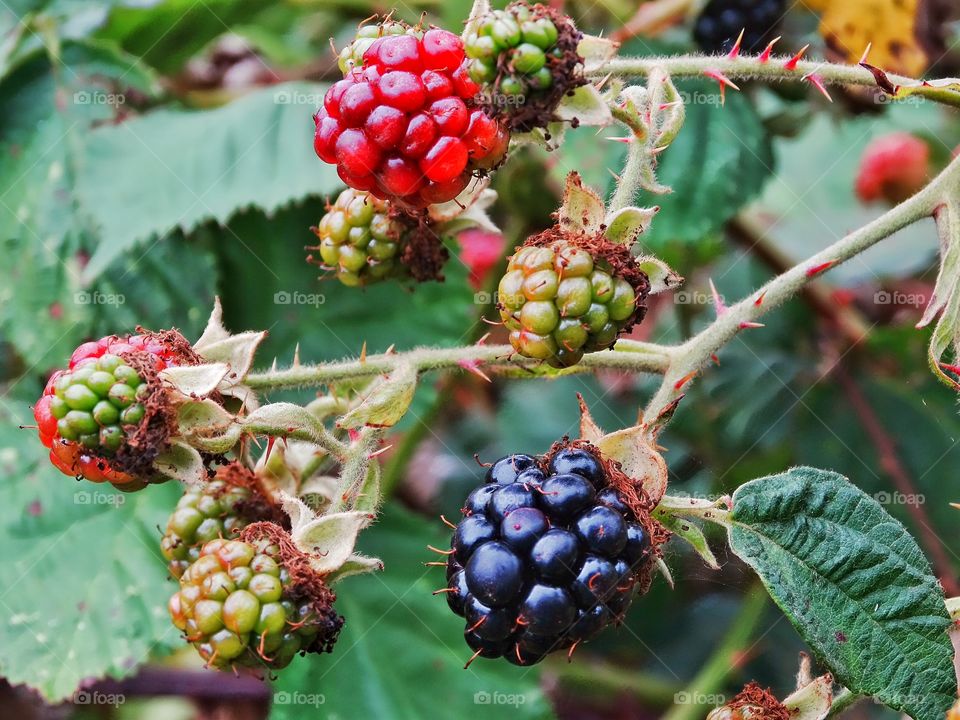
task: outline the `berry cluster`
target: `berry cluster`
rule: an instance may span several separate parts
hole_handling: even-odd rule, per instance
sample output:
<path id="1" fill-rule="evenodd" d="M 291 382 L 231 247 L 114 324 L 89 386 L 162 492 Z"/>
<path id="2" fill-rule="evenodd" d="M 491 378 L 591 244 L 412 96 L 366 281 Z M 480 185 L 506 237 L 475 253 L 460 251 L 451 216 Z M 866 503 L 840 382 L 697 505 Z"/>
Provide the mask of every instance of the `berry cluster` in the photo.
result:
<path id="1" fill-rule="evenodd" d="M 174 625 L 183 632 L 210 666 L 221 668 L 237 665 L 241 666 L 279 668 L 285 667 L 297 653 L 331 651 L 344 620 L 332 610 L 333 593 L 324 587 L 321 595 L 304 591 L 286 565 L 281 546 L 266 537 L 249 540 L 212 540 L 203 546 L 197 559 L 182 573 L 180 590 L 170 598 L 169 609 Z"/>
<path id="2" fill-rule="evenodd" d="M 563 95 L 581 82 L 577 68 L 581 61 L 575 50 L 580 35 L 567 18 L 539 4 L 532 6 L 521 0 L 510 5 L 504 10 L 495 10 L 479 18 L 472 26 L 465 40 L 470 78 L 489 90 L 487 102 L 495 111 L 507 117 L 512 128 L 522 130 L 545 126 Z"/>
<path id="3" fill-rule="evenodd" d="M 343 191 L 321 219 L 315 231 L 320 241 L 318 245 L 309 249 L 318 251 L 322 267 L 331 269 L 342 283 L 349 286 L 358 286 L 400 275 L 403 267 L 398 263 L 398 255 L 407 225 L 400 218 L 391 215 L 388 202 L 376 198 L 369 193 L 348 189 Z"/>
<path id="4" fill-rule="evenodd" d="M 115 456 L 145 417 L 145 402 L 151 393 L 150 385 L 138 370 L 130 364 L 133 360 L 150 370 L 157 371 L 178 362 L 176 350 L 156 337 L 139 335 L 125 338 L 109 336 L 95 342 L 84 343 L 75 350 L 66 370 L 57 371 L 49 379 L 42 396 L 33 408 L 41 442 L 51 449 L 50 460 L 64 474 L 83 477 L 94 482 L 109 482 L 123 489 L 133 489 L 144 481 L 112 467 L 107 459 Z"/>
<path id="5" fill-rule="evenodd" d="M 496 167 L 505 155 L 509 138 L 506 128 L 476 105 L 475 98 L 479 88 L 466 72 L 463 43 L 457 35 L 440 29 L 429 29 L 419 37 L 417 33 L 388 34 L 375 38 L 362 54 L 362 66 L 349 69 L 345 78 L 331 86 L 325 96 L 323 106 L 316 114 L 315 151 L 323 161 L 336 165 L 339 176 L 349 186 L 415 209 L 452 200 L 464 190 L 475 173 Z"/>
<path id="6" fill-rule="evenodd" d="M 501 318 L 508 330 L 510 343 L 517 352 L 528 357 L 545 360 L 558 367 L 577 364 L 585 353 L 609 348 L 629 325 L 642 319 L 649 283 L 645 275 L 630 268 L 629 251 L 621 247 L 615 255 L 595 257 L 589 244 L 572 242 L 560 235 L 542 245 L 537 237 L 530 239 L 536 243 L 523 246 L 510 258 L 507 270 L 498 286 L 498 302 Z M 601 240 L 595 248 L 607 252 Z M 623 264 L 613 264 L 624 253 Z"/>
<path id="7" fill-rule="evenodd" d="M 248 525 L 260 519 L 283 523 L 285 516 L 261 488 L 255 475 L 237 461 L 218 469 L 216 478 L 202 485 L 187 487 L 169 519 L 160 546 L 173 578 L 180 578 L 188 566 L 199 558 L 201 549 L 205 543 L 219 538 L 234 539 Z"/>
<path id="8" fill-rule="evenodd" d="M 745 51 L 753 53 L 760 52 L 771 40 L 785 13 L 786 5 L 785 0 L 710 0 L 697 19 L 694 28 L 694 38 L 699 46 L 707 53 L 725 53 L 731 49 L 742 31 L 744 32 L 741 48 Z"/>
<path id="9" fill-rule="evenodd" d="M 447 599 L 452 610 L 466 619 L 465 640 L 477 655 L 489 658 L 503 657 L 513 664 L 530 665 L 540 661 L 546 654 L 592 639 L 607 626 L 622 619 L 633 598 L 635 586 L 648 571 L 653 556 L 650 534 L 615 488 L 595 451 L 582 444 L 564 446 L 542 461 L 527 455 L 510 455 L 490 466 L 484 483 L 470 494 L 463 510 L 464 518 L 456 527 L 447 564 Z"/>

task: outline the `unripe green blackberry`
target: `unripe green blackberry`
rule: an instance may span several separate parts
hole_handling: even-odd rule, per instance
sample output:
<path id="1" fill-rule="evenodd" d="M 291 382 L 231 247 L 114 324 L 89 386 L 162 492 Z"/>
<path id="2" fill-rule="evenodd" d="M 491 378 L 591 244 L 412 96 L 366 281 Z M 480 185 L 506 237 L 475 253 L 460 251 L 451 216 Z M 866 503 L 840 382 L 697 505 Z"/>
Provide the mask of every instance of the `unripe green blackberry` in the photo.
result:
<path id="1" fill-rule="evenodd" d="M 174 625 L 181 630 L 209 665 L 219 668 L 236 666 L 283 668 L 299 653 L 331 651 L 344 621 L 333 609 L 334 594 L 317 576 L 305 582 L 306 564 L 294 547 L 291 558 L 292 543 L 268 536 L 256 538 L 244 536 L 242 540 L 213 540 L 204 545 L 197 558 L 180 577 L 181 589 L 170 598 L 169 609 Z M 249 529 L 270 523 L 258 523 Z"/>
<path id="2" fill-rule="evenodd" d="M 352 70 L 363 65 L 363 55 L 376 39 L 386 36 L 414 33 L 414 28 L 409 27 L 402 23 L 394 21 L 388 21 L 381 24 L 372 24 L 359 27 L 353 41 L 341 50 L 338 57 L 338 67 L 345 76 Z"/>
<path id="3" fill-rule="evenodd" d="M 316 252 L 308 256 L 307 260 L 336 275 L 338 280 L 348 286 L 361 286 L 387 279 L 409 277 L 419 282 L 442 278 L 442 268 L 449 256 L 444 241 L 427 215 L 412 216 L 393 207 L 390 201 L 377 198 L 370 193 L 349 188 L 342 192 L 313 230 L 321 242 L 306 249 Z"/>
<path id="4" fill-rule="evenodd" d="M 146 399 L 148 387 L 134 368 L 118 355 L 104 354 L 94 360 L 62 373 L 55 381 L 49 403 L 49 412 L 56 420 L 56 434 L 63 440 L 77 443 L 85 449 L 111 456 L 119 449 L 125 438 L 125 427 L 138 425 L 144 419 L 145 409 L 142 401 Z"/>
<path id="5" fill-rule="evenodd" d="M 486 103 L 491 110 L 506 118 L 511 129 L 524 130 L 546 126 L 562 97 L 572 89 L 584 84 L 582 76 L 582 61 L 576 50 L 581 35 L 567 16 L 540 4 L 530 5 L 522 0 L 511 4 L 504 10 L 494 10 L 476 20 L 464 41 L 468 72 L 472 80 L 481 85 Z"/>
<path id="6" fill-rule="evenodd" d="M 599 237 L 570 236 L 553 229 L 533 237 L 510 258 L 507 270 L 498 286 L 498 306 L 502 320 L 509 331 L 509 341 L 517 352 L 528 357 L 544 360 L 557 367 L 573 366 L 587 353 L 611 347 L 620 334 L 642 319 L 650 281 L 636 266 L 628 249 Z"/>
<path id="7" fill-rule="evenodd" d="M 318 251 L 321 266 L 332 270 L 343 285 L 358 286 L 400 275 L 404 272 L 398 258 L 406 226 L 402 221 L 391 215 L 388 201 L 378 199 L 369 193 L 348 188 L 341 193 L 314 230 L 320 241 L 318 245 L 308 249 Z"/>

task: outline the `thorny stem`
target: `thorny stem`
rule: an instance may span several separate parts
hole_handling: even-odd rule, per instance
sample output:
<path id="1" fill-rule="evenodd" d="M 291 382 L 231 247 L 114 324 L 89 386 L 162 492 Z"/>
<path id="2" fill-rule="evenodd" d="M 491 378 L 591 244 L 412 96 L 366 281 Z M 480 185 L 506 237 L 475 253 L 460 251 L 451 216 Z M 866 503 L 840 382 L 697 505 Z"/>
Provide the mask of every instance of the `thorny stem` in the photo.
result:
<path id="1" fill-rule="evenodd" d="M 657 68 L 663 68 L 673 78 L 704 77 L 705 71 L 718 71 L 732 80 L 800 81 L 814 75 L 827 85 L 853 85 L 877 87 L 877 80 L 871 71 L 861 66 L 809 60 L 801 60 L 790 67 L 786 66 L 790 58 L 786 56 L 773 56 L 766 62 L 760 62 L 756 56 L 742 56 L 731 58 L 724 56 L 685 55 L 660 57 L 615 57 L 588 73 L 588 77 L 598 80 L 612 75 L 626 77 L 646 77 Z M 912 94 L 955 107 L 960 107 L 960 91 L 930 84 L 921 85 L 917 80 L 887 72 L 886 77 L 894 86 L 908 86 Z"/>
<path id="2" fill-rule="evenodd" d="M 766 314 L 799 293 L 812 280 L 828 270 L 852 258 L 900 230 L 925 217 L 929 217 L 949 197 L 960 191 L 960 158 L 956 158 L 920 192 L 865 226 L 847 235 L 829 247 L 774 278 L 739 303 L 721 310 L 713 323 L 673 351 L 672 360 L 661 386 L 646 408 L 645 417 L 656 418 L 685 392 L 688 383 L 723 346 Z"/>
<path id="3" fill-rule="evenodd" d="M 672 349 L 664 346 L 621 339 L 613 350 L 586 355 L 581 363 L 572 368 L 557 370 L 546 366 L 543 362 L 518 355 L 508 345 L 476 345 L 448 349 L 436 348 L 418 349 L 402 353 L 379 354 L 360 359 L 312 365 L 300 365 L 280 370 L 273 370 L 249 375 L 245 381 L 249 387 L 260 390 L 316 386 L 352 379 L 388 374 L 400 363 L 411 363 L 421 372 L 456 368 L 471 365 L 494 371 L 521 368 L 526 368 L 538 374 L 553 376 L 590 371 L 596 369 L 616 369 L 634 372 L 661 373 L 666 371 Z"/>
<path id="4" fill-rule="evenodd" d="M 703 667 L 690 683 L 687 689 L 678 693 L 677 697 L 684 697 L 687 702 L 675 704 L 673 708 L 663 716 L 663 720 L 697 720 L 703 717 L 705 713 L 699 699 L 717 694 L 724 688 L 728 679 L 743 663 L 750 649 L 748 645 L 761 619 L 767 602 L 767 594 L 760 588 L 756 588 L 746 594 L 739 611 L 726 635 Z"/>

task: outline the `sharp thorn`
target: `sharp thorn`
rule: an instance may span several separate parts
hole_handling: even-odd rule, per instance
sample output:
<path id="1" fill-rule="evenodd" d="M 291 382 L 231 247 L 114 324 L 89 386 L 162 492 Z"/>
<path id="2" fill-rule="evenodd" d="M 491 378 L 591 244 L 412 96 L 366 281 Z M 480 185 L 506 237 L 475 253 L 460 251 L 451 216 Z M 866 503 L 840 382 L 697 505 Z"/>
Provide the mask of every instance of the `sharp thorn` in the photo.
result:
<path id="1" fill-rule="evenodd" d="M 697 370 L 693 370 L 684 376 L 674 384 L 674 389 L 679 390 L 697 375 Z"/>
<path id="2" fill-rule="evenodd" d="M 802 48 L 791 58 L 784 64 L 784 68 L 791 71 L 796 69 L 799 62 L 802 58 L 809 46 L 809 44 Z"/>
<path id="3" fill-rule="evenodd" d="M 722 298 L 718 292 L 711 278 L 709 280 L 709 284 L 711 289 L 712 297 L 716 313 L 718 317 L 724 313 L 727 309 L 727 308 Z"/>
<path id="4" fill-rule="evenodd" d="M 773 48 L 776 43 L 782 38 L 779 36 L 770 41 L 770 42 L 758 57 L 758 61 L 760 64 L 764 64 L 768 62 L 772 54 Z"/>
<path id="5" fill-rule="evenodd" d="M 806 81 L 812 84 L 831 104 L 833 100 L 826 88 L 822 77 L 816 74 L 813 73 L 803 76 L 802 80 Z"/>
<path id="6" fill-rule="evenodd" d="M 868 42 L 868 43 L 860 59 L 858 64 L 862 64 L 866 63 L 869 54 L 872 48 L 872 42 Z"/>
<path id="7" fill-rule="evenodd" d="M 756 329 L 765 327 L 765 325 L 761 323 L 750 321 L 742 321 L 739 325 L 739 329 Z"/>
<path id="8" fill-rule="evenodd" d="M 366 362 L 367 352 L 367 344 L 364 340 L 362 347 L 359 359 L 359 363 L 363 364 Z"/>
<path id="9" fill-rule="evenodd" d="M 727 55 L 727 59 L 734 59 L 738 57 L 740 53 L 743 38 L 745 32 L 745 28 L 741 29 L 740 33 L 736 41 L 731 49 Z"/>
<path id="10" fill-rule="evenodd" d="M 763 291 L 757 298 L 754 303 L 755 306 L 760 306 L 763 302 L 767 291 Z"/>
<path id="11" fill-rule="evenodd" d="M 464 665 L 464 669 L 468 669 L 470 666 L 476 659 L 480 654 L 482 650 L 477 650 Z"/>
<path id="12" fill-rule="evenodd" d="M 837 260 L 832 260 L 825 262 L 807 269 L 805 273 L 808 278 L 821 274 L 837 264 Z"/>

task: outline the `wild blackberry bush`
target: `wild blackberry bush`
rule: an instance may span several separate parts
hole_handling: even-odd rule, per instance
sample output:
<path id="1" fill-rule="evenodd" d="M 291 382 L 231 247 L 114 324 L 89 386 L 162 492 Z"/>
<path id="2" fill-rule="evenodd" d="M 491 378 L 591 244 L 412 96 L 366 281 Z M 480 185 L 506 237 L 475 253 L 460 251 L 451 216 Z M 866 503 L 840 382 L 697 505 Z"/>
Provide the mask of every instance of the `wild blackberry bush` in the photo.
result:
<path id="1" fill-rule="evenodd" d="M 446 594 L 450 609 L 466 619 L 465 640 L 476 655 L 489 658 L 503 657 L 510 663 L 527 666 L 538 662 L 550 652 L 570 648 L 596 637 L 605 627 L 621 621 L 640 585 L 645 590 L 655 553 L 654 525 L 642 506 L 633 506 L 621 490 L 624 480 L 588 443 L 561 443 L 543 458 L 515 454 L 496 461 L 486 473 L 485 483 L 472 492 L 464 505 L 463 516 L 453 535 L 446 573 L 449 584 Z"/>

